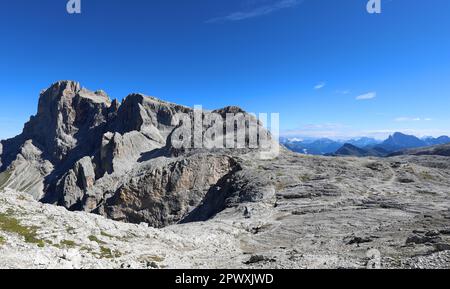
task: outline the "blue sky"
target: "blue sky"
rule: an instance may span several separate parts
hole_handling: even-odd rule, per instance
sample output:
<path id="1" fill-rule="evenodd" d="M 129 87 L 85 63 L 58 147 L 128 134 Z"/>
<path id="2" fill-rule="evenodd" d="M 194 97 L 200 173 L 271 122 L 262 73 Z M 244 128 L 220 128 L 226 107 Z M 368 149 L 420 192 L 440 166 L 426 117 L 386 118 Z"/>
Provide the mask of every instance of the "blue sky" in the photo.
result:
<path id="1" fill-rule="evenodd" d="M 381 138 L 394 131 L 401 131 L 421 136 L 450 134 L 450 0 L 382 0 L 382 13 L 378 15 L 367 14 L 365 6 L 368 0 L 89 0 L 82 0 L 82 15 L 69 15 L 65 9 L 67 0 L 44 0 L 34 1 L 0 0 L 0 139 L 18 134 L 29 117 L 36 112 L 39 92 L 57 80 L 72 79 L 93 90 L 103 89 L 113 98 L 121 99 L 131 92 L 140 92 L 170 101 L 192 106 L 199 104 L 210 109 L 236 104 L 251 112 L 280 112 L 281 127 L 285 135 L 341 138 L 366 135 Z"/>

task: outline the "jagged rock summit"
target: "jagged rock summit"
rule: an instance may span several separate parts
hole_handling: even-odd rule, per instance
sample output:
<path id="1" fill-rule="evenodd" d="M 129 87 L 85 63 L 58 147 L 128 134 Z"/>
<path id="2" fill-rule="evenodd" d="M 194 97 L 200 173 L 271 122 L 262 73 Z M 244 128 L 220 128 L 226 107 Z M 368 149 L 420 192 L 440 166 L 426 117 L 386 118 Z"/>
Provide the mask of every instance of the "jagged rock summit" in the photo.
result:
<path id="1" fill-rule="evenodd" d="M 130 94 L 120 103 L 116 100 L 112 101 L 104 91 L 93 92 L 81 87 L 79 83 L 71 81 L 59 81 L 41 93 L 37 114 L 26 123 L 22 133 L 16 137 L 0 143 L 0 188 L 7 188 L 29 193 L 37 200 L 66 207 L 71 210 L 80 210 L 97 213 L 116 220 L 137 223 L 146 222 L 153 226 L 160 227 L 181 221 L 188 216 L 190 220 L 209 217 L 224 208 L 228 198 L 235 194 L 242 195 L 242 187 L 218 186 L 238 177 L 237 172 L 242 170 L 238 160 L 238 155 L 256 153 L 258 149 L 227 150 L 223 149 L 208 150 L 200 149 L 180 149 L 172 145 L 171 136 L 181 124 L 178 114 L 184 114 L 194 118 L 195 110 L 139 94 Z M 240 108 L 229 107 L 214 111 L 219 114 L 242 113 L 249 117 Z M 218 197 L 209 203 L 211 190 L 215 190 Z M 203 111 L 201 117 L 206 119 L 212 112 Z M 241 177 L 252 177 L 242 173 Z M 264 130 L 258 122 L 259 130 Z"/>

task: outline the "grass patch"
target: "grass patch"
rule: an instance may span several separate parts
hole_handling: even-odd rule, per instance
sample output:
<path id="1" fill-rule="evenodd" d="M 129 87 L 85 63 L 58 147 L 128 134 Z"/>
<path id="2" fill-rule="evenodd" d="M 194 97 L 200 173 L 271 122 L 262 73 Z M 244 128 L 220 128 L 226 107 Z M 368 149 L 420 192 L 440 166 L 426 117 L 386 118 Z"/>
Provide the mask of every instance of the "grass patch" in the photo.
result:
<path id="1" fill-rule="evenodd" d="M 35 244 L 40 247 L 45 247 L 45 242 L 37 237 L 37 232 L 36 234 L 37 228 L 35 227 L 29 227 L 21 225 L 19 221 L 13 217 L 7 214 L 0 214 L 0 230 L 10 233 L 16 234 L 20 236 L 24 237 L 26 243 L 30 243 Z"/>
<path id="2" fill-rule="evenodd" d="M 5 244 L 6 239 L 5 241 L 4 237 L 0 236 L 0 245 L 1 247 L 4 243 Z"/>
<path id="3" fill-rule="evenodd" d="M 95 242 L 99 244 L 106 244 L 106 242 L 102 241 L 95 236 L 94 235 L 90 235 L 88 238 L 89 240 Z"/>
<path id="4" fill-rule="evenodd" d="M 75 234 L 76 233 L 76 229 L 72 227 L 69 227 L 66 229 L 67 233 L 71 234 Z"/>
<path id="5" fill-rule="evenodd" d="M 92 254 L 93 250 L 92 248 L 85 246 L 84 246 L 79 249 L 82 251 L 84 251 Z"/>
<path id="6" fill-rule="evenodd" d="M 111 259 L 113 258 L 117 258 L 121 256 L 121 254 L 120 252 L 116 250 L 112 251 L 111 249 L 106 247 L 100 246 L 100 258 Z"/>
<path id="7" fill-rule="evenodd" d="M 60 242 L 60 245 L 63 246 L 70 248 L 76 247 L 77 245 L 74 241 L 70 240 L 64 240 Z"/>
<path id="8" fill-rule="evenodd" d="M 107 237 L 110 238 L 115 238 L 115 236 L 113 236 L 103 231 L 101 231 L 101 236 Z"/>
<path id="9" fill-rule="evenodd" d="M 164 261 L 164 257 L 156 256 L 146 256 L 145 259 L 148 260 L 155 262 L 160 263 Z"/>

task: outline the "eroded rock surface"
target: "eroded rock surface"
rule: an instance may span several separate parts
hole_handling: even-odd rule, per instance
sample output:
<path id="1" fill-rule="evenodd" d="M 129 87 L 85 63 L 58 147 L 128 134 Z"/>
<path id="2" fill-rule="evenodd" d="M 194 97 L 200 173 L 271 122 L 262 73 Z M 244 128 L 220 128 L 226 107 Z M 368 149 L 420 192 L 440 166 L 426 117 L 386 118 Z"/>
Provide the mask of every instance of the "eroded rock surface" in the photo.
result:
<path id="1" fill-rule="evenodd" d="M 195 121 L 200 119 L 200 139 L 215 125 L 212 112 L 195 110 L 139 94 L 130 94 L 121 102 L 113 101 L 102 91 L 92 92 L 71 81 L 60 81 L 41 93 L 37 114 L 31 118 L 19 136 L 0 142 L 0 188 L 8 188 L 28 193 L 41 202 L 60 205 L 69 209 L 98 213 L 113 219 L 137 223 L 146 222 L 155 227 L 161 227 L 181 221 L 202 203 L 205 197 L 220 180 L 240 170 L 238 155 L 262 153 L 263 149 L 244 147 L 233 150 L 222 148 L 212 150 L 201 147 L 192 149 L 188 146 L 181 148 L 173 145 L 174 134 L 184 128 L 185 116 L 196 125 Z M 236 114 L 254 122 L 260 135 L 269 135 L 255 118 L 236 107 L 228 107 L 214 111 L 217 115 Z M 224 127 L 218 129 L 233 145 L 238 143 L 239 131 L 243 132 L 244 142 L 249 142 L 249 128 L 232 126 L 231 132 Z M 279 146 L 268 136 L 264 141 L 274 146 Z M 219 212 L 219 208 L 210 207 L 212 215 Z M 183 134 L 181 141 L 186 142 Z"/>
<path id="2" fill-rule="evenodd" d="M 250 156 L 241 156 L 239 170 L 225 176 L 210 188 L 201 204 L 189 213 L 182 224 L 173 224 L 160 229 L 150 228 L 145 224 L 135 225 L 111 220 L 83 212 L 74 213 L 56 206 L 39 203 L 27 194 L 15 192 L 9 189 L 0 192 L 0 267 L 7 268 L 377 268 L 450 268 L 450 157 L 404 156 L 386 159 L 311 157 L 285 152 L 279 158 L 269 161 L 259 160 Z M 184 210 L 172 196 L 173 191 L 167 190 L 159 196 L 167 206 L 160 207 L 161 217 L 174 208 L 182 210 L 170 212 L 169 217 L 175 217 Z M 1 227 L 5 219 L 14 219 L 23 226 L 33 229 L 27 237 L 21 235 L 25 231 L 13 232 Z M 134 198 L 137 190 L 129 194 L 132 205 L 141 206 L 140 197 Z M 147 170 L 134 184 L 138 184 L 154 173 Z M 402 183 L 399 177 L 405 175 L 415 182 Z M 120 217 L 125 207 L 114 205 Z M 186 179 L 189 187 L 196 181 Z M 215 176 L 211 174 L 211 183 L 215 182 Z M 186 197 L 196 195 L 187 193 Z"/>
<path id="3" fill-rule="evenodd" d="M 59 82 L 42 94 L 38 114 L 26 125 L 23 133 L 14 139 L 2 141 L 0 147 L 0 267 L 5 268 L 379 268 L 450 268 L 450 157 L 441 155 L 405 155 L 382 158 L 313 157 L 300 155 L 281 149 L 278 157 L 269 160 L 261 158 L 261 151 L 249 149 L 229 150 L 178 149 L 173 147 L 170 136 L 179 125 L 175 117 L 179 111 L 192 115 L 191 109 L 133 93 L 121 103 L 109 100 L 104 92 L 91 93 L 72 82 Z M 234 106 L 216 111 L 221 114 L 242 111 Z M 59 204 L 64 208 L 43 203 Z"/>

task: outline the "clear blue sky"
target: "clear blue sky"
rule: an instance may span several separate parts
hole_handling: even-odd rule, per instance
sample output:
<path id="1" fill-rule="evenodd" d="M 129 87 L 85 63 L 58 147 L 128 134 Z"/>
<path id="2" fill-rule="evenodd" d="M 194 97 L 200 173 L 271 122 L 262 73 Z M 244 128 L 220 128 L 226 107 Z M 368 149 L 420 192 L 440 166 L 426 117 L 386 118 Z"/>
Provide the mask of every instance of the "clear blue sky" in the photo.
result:
<path id="1" fill-rule="evenodd" d="M 93 90 L 103 89 L 113 98 L 121 99 L 131 92 L 139 92 L 190 106 L 200 104 L 207 108 L 216 108 L 228 105 L 238 105 L 251 112 L 280 112 L 282 128 L 289 135 L 342 137 L 361 135 L 383 136 L 395 130 L 424 135 L 450 134 L 450 0 L 382 0 L 382 15 L 369 15 L 365 8 L 367 0 L 97 0 L 82 0 L 82 15 L 70 15 L 65 12 L 66 0 L 46 0 L 32 1 L 0 0 L 0 139 L 15 135 L 21 131 L 24 122 L 36 111 L 39 92 L 57 80 L 72 79 Z"/>

